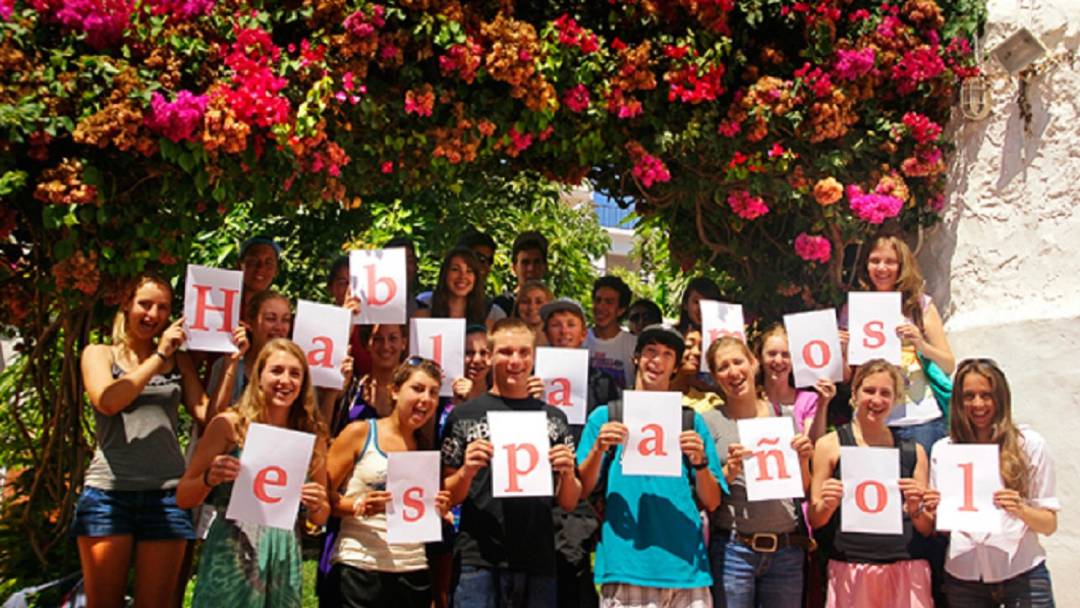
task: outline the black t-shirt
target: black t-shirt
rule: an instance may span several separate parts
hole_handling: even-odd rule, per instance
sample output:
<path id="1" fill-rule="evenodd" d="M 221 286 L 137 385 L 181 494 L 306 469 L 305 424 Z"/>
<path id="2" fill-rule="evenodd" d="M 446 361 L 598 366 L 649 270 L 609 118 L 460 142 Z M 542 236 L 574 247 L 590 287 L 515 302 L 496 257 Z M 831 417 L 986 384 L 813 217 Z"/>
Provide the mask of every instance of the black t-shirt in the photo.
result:
<path id="1" fill-rule="evenodd" d="M 500 568 L 540 575 L 554 575 L 554 535 L 552 519 L 553 497 L 493 498 L 491 484 L 491 466 L 479 469 L 461 506 L 460 530 L 455 540 L 454 555 L 465 565 L 488 568 Z M 549 440 L 553 446 L 562 443 L 574 448 L 574 442 L 564 413 L 534 398 L 506 399 L 488 393 L 458 406 L 448 416 L 445 424 L 441 452 L 443 465 L 455 469 L 463 466 L 466 447 L 472 441 L 478 439 L 491 440 L 487 414 L 491 411 L 545 411 L 547 415 Z"/>

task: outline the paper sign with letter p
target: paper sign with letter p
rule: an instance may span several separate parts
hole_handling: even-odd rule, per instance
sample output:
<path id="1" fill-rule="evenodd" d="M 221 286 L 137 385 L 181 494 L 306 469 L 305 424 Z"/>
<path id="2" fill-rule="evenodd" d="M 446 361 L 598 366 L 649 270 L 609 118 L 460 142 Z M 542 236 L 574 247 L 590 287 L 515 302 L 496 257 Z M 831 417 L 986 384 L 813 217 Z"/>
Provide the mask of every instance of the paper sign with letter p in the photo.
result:
<path id="1" fill-rule="evenodd" d="M 544 381 L 544 401 L 553 406 L 563 408 L 570 424 L 583 425 L 586 419 L 589 353 L 587 349 L 570 348 L 536 347 L 534 374 Z"/>
<path id="2" fill-rule="evenodd" d="M 822 377 L 838 382 L 843 380 L 843 366 L 835 309 L 827 309 L 815 311 L 785 315 L 784 322 L 788 336 L 796 388 L 813 386 Z"/>
<path id="3" fill-rule="evenodd" d="M 898 325 L 903 322 L 901 314 L 901 294 L 897 292 L 850 292 L 848 302 L 850 340 L 848 346 L 848 363 L 854 365 L 861 364 L 875 358 L 882 358 L 895 365 L 901 365 L 901 342 L 896 332 Z"/>
<path id="4" fill-rule="evenodd" d="M 441 319 L 421 318 L 412 320 L 409 337 L 410 346 L 409 351 L 411 356 L 417 356 L 432 360 L 439 364 L 443 372 L 443 378 L 439 396 L 452 396 L 452 386 L 454 379 L 464 376 L 465 319 Z"/>
<path id="5" fill-rule="evenodd" d="M 753 453 L 742 461 L 748 501 L 754 501 L 800 497 L 805 496 L 798 454 L 791 446 L 794 430 L 792 419 L 787 417 L 740 419 L 737 423 L 740 444 Z"/>
<path id="6" fill-rule="evenodd" d="M 999 446 L 995 444 L 972 444 L 960 445 L 937 445 L 932 454 L 932 475 L 934 486 L 941 491 L 941 500 L 937 510 L 936 529 L 977 533 L 996 533 L 1001 531 L 1002 513 L 993 503 L 993 494 L 1002 487 L 999 465 Z"/>
<path id="7" fill-rule="evenodd" d="M 439 490 L 440 468 L 440 456 L 438 451 L 406 451 L 388 453 L 387 478 L 387 489 L 393 498 L 387 510 L 387 541 L 392 544 L 442 541 L 442 523 L 434 501 Z"/>
<path id="8" fill-rule="evenodd" d="M 238 352 L 231 335 L 239 324 L 243 272 L 212 268 L 189 264 L 187 268 L 184 301 L 184 329 L 187 336 L 187 348 L 194 351 Z"/>
<path id="9" fill-rule="evenodd" d="M 314 386 L 339 390 L 344 388 L 344 379 L 339 368 L 349 349 L 350 313 L 346 308 L 312 302 L 305 300 L 298 300 L 293 330 L 293 340 L 305 353 L 309 365 Z"/>
<path id="10" fill-rule="evenodd" d="M 252 422 L 248 428 L 240 461 L 240 471 L 234 483 L 226 515 L 227 519 L 291 530 L 295 525 L 300 501 L 301 489 L 305 481 L 315 439 L 315 435 Z"/>
<path id="11" fill-rule="evenodd" d="M 745 325 L 742 305 L 709 300 L 700 300 L 700 307 L 702 326 L 702 340 L 701 349 L 702 357 L 700 367 L 702 371 L 708 372 L 710 368 L 707 359 L 707 352 L 713 341 L 725 336 L 734 336 L 745 342 Z"/>
<path id="12" fill-rule="evenodd" d="M 550 444 L 547 415 L 544 411 L 526 412 L 506 412 L 494 411 L 487 414 L 494 454 L 492 458 L 492 491 L 495 498 L 534 496 L 553 496 L 552 468 L 549 459 Z"/>
<path id="13" fill-rule="evenodd" d="M 900 460 L 899 449 L 841 446 L 840 465 L 844 489 L 841 507 L 842 531 L 889 534 L 902 534 L 902 500 L 899 488 Z"/>
<path id="14" fill-rule="evenodd" d="M 676 477 L 682 475 L 682 456 L 679 439 L 682 428 L 682 394 L 677 392 L 625 391 L 623 395 L 623 423 L 628 427 L 628 440 L 623 449 L 622 462 L 622 474 L 629 476 L 657 476 Z"/>
<path id="15" fill-rule="evenodd" d="M 360 299 L 360 312 L 353 317 L 353 324 L 375 324 L 379 323 L 402 324 L 406 323 L 407 307 L 407 289 L 406 256 L 404 247 L 379 250 L 353 250 L 349 252 L 349 268 L 351 292 Z"/>

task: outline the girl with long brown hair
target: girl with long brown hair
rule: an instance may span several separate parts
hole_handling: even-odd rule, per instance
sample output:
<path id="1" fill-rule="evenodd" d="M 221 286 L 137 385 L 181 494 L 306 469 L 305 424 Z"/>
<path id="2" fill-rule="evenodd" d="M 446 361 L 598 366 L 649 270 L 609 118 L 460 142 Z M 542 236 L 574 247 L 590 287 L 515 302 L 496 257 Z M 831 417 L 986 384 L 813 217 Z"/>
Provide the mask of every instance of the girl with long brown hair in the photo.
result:
<path id="1" fill-rule="evenodd" d="M 479 262 L 472 250 L 465 248 L 454 248 L 446 255 L 441 266 L 436 286 L 433 292 L 430 309 L 416 311 L 416 318 L 465 318 L 467 324 L 484 323 L 487 311 L 484 293 L 485 287 Z"/>

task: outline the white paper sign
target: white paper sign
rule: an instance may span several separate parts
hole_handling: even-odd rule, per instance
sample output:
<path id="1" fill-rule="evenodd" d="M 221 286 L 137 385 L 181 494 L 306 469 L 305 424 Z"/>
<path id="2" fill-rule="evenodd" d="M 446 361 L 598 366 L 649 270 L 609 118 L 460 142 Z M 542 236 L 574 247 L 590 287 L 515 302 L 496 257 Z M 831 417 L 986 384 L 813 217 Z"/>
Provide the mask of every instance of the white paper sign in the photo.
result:
<path id="1" fill-rule="evenodd" d="M 240 471 L 234 482 L 226 515 L 227 519 L 291 530 L 295 527 L 302 487 L 305 482 L 315 440 L 315 435 L 252 422 L 248 428 L 240 461 Z"/>
<path id="2" fill-rule="evenodd" d="M 903 322 L 901 311 L 901 294 L 897 292 L 850 292 L 848 298 L 848 306 L 850 337 L 848 345 L 848 364 L 858 365 L 875 358 L 882 358 L 895 365 L 901 365 L 901 342 L 896 332 L 897 326 Z"/>
<path id="3" fill-rule="evenodd" d="M 793 419 L 786 417 L 739 419 L 737 423 L 740 444 L 753 453 L 742 461 L 748 501 L 754 501 L 801 497 L 805 496 L 801 469 L 797 452 L 790 446 L 794 436 Z"/>
<path id="4" fill-rule="evenodd" d="M 813 386 L 820 378 L 827 378 L 836 382 L 843 381 L 843 365 L 835 309 L 821 310 L 785 315 L 784 322 L 788 335 L 796 388 Z"/>
<path id="5" fill-rule="evenodd" d="M 589 350 L 574 348 L 536 347 L 534 374 L 543 380 L 545 389 L 543 400 L 552 406 L 563 408 L 570 424 L 583 425 L 586 420 L 589 356 Z"/>
<path id="6" fill-rule="evenodd" d="M 344 378 L 341 372 L 341 364 L 349 349 L 350 312 L 345 308 L 302 300 L 298 300 L 293 330 L 293 340 L 305 353 L 309 365 L 314 386 L 339 390 L 344 388 Z"/>
<path id="7" fill-rule="evenodd" d="M 184 329 L 187 336 L 187 348 L 193 351 L 238 352 L 231 335 L 239 323 L 242 301 L 243 272 L 226 270 L 188 264 L 186 276 L 184 303 Z"/>
<path id="8" fill-rule="evenodd" d="M 628 429 L 628 440 L 622 452 L 622 474 L 629 476 L 657 476 L 676 477 L 682 475 L 682 454 L 678 437 L 682 430 L 682 416 L 681 412 L 682 394 L 677 392 L 625 391 L 623 395 L 623 421 Z"/>
<path id="9" fill-rule="evenodd" d="M 889 534 L 902 534 L 902 499 L 899 487 L 900 461 L 898 448 L 880 448 L 841 446 L 840 465 L 843 484 L 842 513 L 841 531 Z"/>
<path id="10" fill-rule="evenodd" d="M 420 318 L 412 319 L 409 337 L 409 355 L 430 359 L 439 364 L 443 372 L 443 378 L 439 396 L 452 396 L 452 384 L 455 379 L 464 376 L 465 327 L 465 319 L 441 319 Z"/>
<path id="11" fill-rule="evenodd" d="M 745 342 L 745 325 L 742 305 L 709 300 L 700 300 L 700 308 L 702 323 L 702 331 L 701 360 L 700 369 L 704 372 L 709 372 L 710 368 L 707 359 L 707 353 L 711 343 L 723 336 L 734 336 Z"/>
<path id="12" fill-rule="evenodd" d="M 934 486 L 941 491 L 941 501 L 938 507 L 936 525 L 938 530 L 999 533 L 1002 522 L 1001 512 L 993 503 L 993 494 L 1002 488 L 999 464 L 999 446 L 995 444 L 971 444 L 961 445 L 937 445 L 932 454 L 932 475 Z"/>
<path id="13" fill-rule="evenodd" d="M 387 489 L 393 498 L 387 508 L 387 541 L 392 544 L 433 542 L 442 540 L 442 521 L 435 505 L 435 500 L 439 491 L 440 469 L 440 454 L 436 451 L 406 451 L 388 453 L 387 478 Z"/>
<path id="14" fill-rule="evenodd" d="M 360 299 L 360 312 L 353 317 L 353 324 L 402 324 L 406 323 L 407 307 L 407 290 L 406 255 L 403 247 L 378 250 L 350 250 L 349 257 L 350 285 L 352 293 Z"/>
<path id="15" fill-rule="evenodd" d="M 553 496 L 552 468 L 549 460 L 550 442 L 546 412 L 510 412 L 492 411 L 487 414 L 494 454 L 492 460 L 492 493 L 495 498 L 535 496 Z"/>

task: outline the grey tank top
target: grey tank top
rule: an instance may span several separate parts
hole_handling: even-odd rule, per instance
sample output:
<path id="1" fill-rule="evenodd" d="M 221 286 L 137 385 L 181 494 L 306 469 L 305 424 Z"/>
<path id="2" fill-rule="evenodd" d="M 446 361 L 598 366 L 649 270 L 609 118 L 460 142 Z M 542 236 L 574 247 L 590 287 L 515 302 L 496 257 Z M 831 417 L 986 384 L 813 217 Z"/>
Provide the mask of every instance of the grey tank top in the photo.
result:
<path id="1" fill-rule="evenodd" d="M 104 415 L 94 408 L 96 448 L 85 478 L 85 486 L 104 490 L 127 491 L 158 490 L 175 488 L 185 469 L 185 462 L 178 441 L 178 408 L 182 395 L 181 375 L 176 367 L 167 374 L 154 376 L 132 403 L 122 411 L 112 416 Z M 125 372 L 114 362 L 111 370 L 114 378 L 120 378 Z"/>

